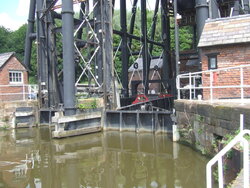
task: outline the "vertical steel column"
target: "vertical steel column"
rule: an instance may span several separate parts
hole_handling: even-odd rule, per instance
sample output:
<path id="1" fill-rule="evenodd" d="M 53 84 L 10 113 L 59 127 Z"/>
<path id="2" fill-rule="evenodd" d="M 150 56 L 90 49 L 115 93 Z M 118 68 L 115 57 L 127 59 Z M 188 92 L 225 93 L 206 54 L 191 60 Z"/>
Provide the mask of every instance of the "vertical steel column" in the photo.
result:
<path id="1" fill-rule="evenodd" d="M 73 8 L 73 1 L 66 0 L 62 0 L 62 23 L 63 45 L 63 72 L 64 94 L 64 104 L 65 114 L 66 116 L 73 115 L 75 112 L 75 75 L 74 54 L 74 50 L 73 23 L 73 13 L 74 15 Z"/>
<path id="2" fill-rule="evenodd" d="M 163 51 L 163 66 L 162 77 L 165 88 L 168 88 L 168 84 L 170 76 L 171 68 L 171 63 L 170 44 L 170 20 L 168 12 L 169 12 L 168 7 L 169 0 L 161 0 L 161 18 L 162 34 L 163 46 L 164 44 Z"/>
<path id="3" fill-rule="evenodd" d="M 102 56 L 104 57 L 102 62 L 103 64 L 103 79 L 104 89 L 107 96 L 104 100 L 104 102 L 107 98 L 107 105 L 106 107 L 110 109 L 114 107 L 115 100 L 114 93 L 114 78 L 113 49 L 113 40 L 112 15 L 112 2 L 110 1 L 105 0 L 101 0 L 102 4 L 101 4 L 103 12 L 102 27 L 103 32 L 102 33 L 103 43 L 102 48 L 103 48 L 102 52 L 103 52 Z"/>
<path id="4" fill-rule="evenodd" d="M 250 13 L 249 8 L 249 0 L 243 0 L 243 2 L 244 6 L 243 4 L 244 8 L 245 14 L 249 14 Z"/>
<path id="5" fill-rule="evenodd" d="M 26 33 L 25 46 L 25 47 L 24 64 L 28 67 L 30 67 L 31 52 L 32 44 L 31 34 L 35 33 L 34 32 L 35 13 L 36 5 L 36 0 L 30 0 L 29 14 L 28 19 L 28 25 Z"/>
<path id="6" fill-rule="evenodd" d="M 79 20 L 83 21 L 81 20 L 83 20 L 83 15 L 84 17 L 82 10 L 85 12 L 85 2 L 81 2 L 81 7 L 80 5 L 81 9 L 79 15 Z M 80 28 L 77 34 L 77 38 L 80 39 L 82 38 L 82 34 L 83 30 L 84 29 Z"/>
<path id="7" fill-rule="evenodd" d="M 133 34 L 134 30 L 135 20 L 136 16 L 137 6 L 138 0 L 134 0 L 133 3 L 131 14 L 132 12 L 132 14 L 130 22 L 129 34 Z M 128 44 L 129 48 L 131 48 L 132 42 L 132 38 L 129 38 L 129 42 Z"/>
<path id="8" fill-rule="evenodd" d="M 199 40 L 203 30 L 204 24 L 205 26 L 205 21 L 206 21 L 209 15 L 208 4 L 207 5 L 207 0 L 196 0 L 196 25 L 197 37 L 197 41 L 199 44 Z M 200 63 L 201 61 L 201 49 L 199 49 L 198 52 L 199 58 Z M 201 70 L 201 65 L 200 68 Z"/>
<path id="9" fill-rule="evenodd" d="M 232 16 L 238 16 L 240 13 L 240 4 L 239 0 L 235 0 L 234 5 Z"/>
<path id="10" fill-rule="evenodd" d="M 142 40 L 141 38 L 142 46 L 142 53 L 143 71 L 143 83 L 145 88 L 144 89 L 144 93 L 147 94 L 148 94 L 148 82 L 149 68 L 150 64 L 149 61 L 148 47 L 147 30 L 147 17 L 146 0 L 141 0 L 141 24 Z"/>
<path id="11" fill-rule="evenodd" d="M 46 70 L 46 47 L 45 45 L 46 41 L 45 31 L 45 26 L 44 22 L 41 17 L 43 10 L 43 5 L 44 7 L 43 0 L 37 0 L 37 31 L 38 51 L 38 69 L 39 77 L 38 79 L 40 84 L 39 87 L 39 94 L 40 106 L 43 108 L 47 108 L 48 106 L 47 93 Z"/>
<path id="12" fill-rule="evenodd" d="M 126 4 L 126 0 L 120 0 L 120 19 L 122 36 L 121 51 L 122 70 L 122 84 L 124 89 L 123 91 L 123 95 L 124 97 L 128 97 L 129 93 L 128 86 L 128 72 L 129 56 L 127 42 L 128 42 L 127 35 L 127 27 Z"/>
<path id="13" fill-rule="evenodd" d="M 61 93 L 59 87 L 59 83 L 57 75 L 57 63 L 56 44 L 56 37 L 54 32 L 53 31 L 54 26 L 55 22 L 54 19 L 54 15 L 50 12 L 49 11 L 46 15 L 47 25 L 47 44 L 48 64 L 48 97 L 49 101 L 48 101 L 50 109 L 52 107 L 58 107 L 60 102 L 62 102 Z M 52 0 L 47 0 L 47 5 L 50 5 L 52 2 Z"/>
<path id="14" fill-rule="evenodd" d="M 150 39 L 153 41 L 154 41 L 155 35 L 155 31 L 157 22 L 159 5 L 159 0 L 156 0 L 155 4 L 155 8 L 153 17 L 153 21 L 152 26 L 151 35 Z M 150 43 L 149 48 L 149 53 L 152 54 L 153 50 L 153 43 Z"/>
<path id="15" fill-rule="evenodd" d="M 213 19 L 219 18 L 219 11 L 218 2 L 213 0 L 210 0 L 209 3 L 209 16 L 212 20 Z"/>
<path id="16" fill-rule="evenodd" d="M 101 0 L 93 0 L 93 4 L 98 3 L 93 12 L 94 12 L 94 17 L 95 21 L 94 26 L 95 27 L 94 30 L 97 35 L 97 37 L 100 42 L 100 46 L 102 46 L 103 39 L 102 36 L 102 21 L 101 8 L 102 4 Z M 96 66 L 95 67 L 96 72 L 95 73 L 97 79 L 99 84 L 103 84 L 103 61 L 102 56 L 103 52 L 103 48 L 100 48 L 97 53 L 96 55 L 95 62 Z"/>
<path id="17" fill-rule="evenodd" d="M 176 65 L 176 76 L 180 75 L 179 74 L 179 27 L 177 19 L 177 11 L 178 9 L 177 4 L 177 0 L 174 0 L 174 12 L 175 28 L 175 57 L 176 63 L 175 61 Z"/>
<path id="18" fill-rule="evenodd" d="M 196 17 L 197 33 L 198 41 L 199 41 L 201 34 L 202 33 L 205 22 L 207 20 L 208 16 L 208 7 L 207 0 L 196 0 Z"/>

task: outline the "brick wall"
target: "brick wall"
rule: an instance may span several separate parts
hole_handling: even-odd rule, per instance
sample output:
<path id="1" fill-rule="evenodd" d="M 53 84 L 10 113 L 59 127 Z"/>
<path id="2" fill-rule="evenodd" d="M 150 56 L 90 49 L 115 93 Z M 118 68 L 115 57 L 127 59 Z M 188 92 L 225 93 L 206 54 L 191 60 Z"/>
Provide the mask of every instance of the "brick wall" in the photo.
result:
<path id="1" fill-rule="evenodd" d="M 208 70 L 208 58 L 205 54 L 219 53 L 217 57 L 217 67 L 218 69 L 222 68 L 231 67 L 242 65 L 250 64 L 250 44 L 236 44 L 232 45 L 216 46 L 204 48 L 202 50 L 202 71 Z M 236 85 L 240 85 L 241 81 L 240 80 L 240 69 L 235 69 L 231 70 L 213 73 L 212 78 L 213 76 L 213 86 L 221 86 Z M 226 88 L 222 89 L 213 89 L 213 99 L 226 98 L 240 98 L 241 94 L 240 93 L 240 88 Z M 244 68 L 244 85 L 250 85 L 250 68 Z M 210 86 L 210 74 L 205 72 L 202 76 L 203 86 Z M 203 89 L 203 98 L 206 100 L 210 98 L 210 89 Z M 244 97 L 250 97 L 250 89 L 244 89 Z"/>
<path id="2" fill-rule="evenodd" d="M 2 85 L 10 85 L 9 80 L 9 71 L 22 71 L 23 73 L 23 84 L 28 84 L 28 74 L 26 68 L 18 61 L 16 57 L 11 57 L 8 62 L 4 65 L 0 71 L 0 86 L 1 84 L 0 90 L 0 94 L 13 93 L 22 93 L 24 89 L 22 85 L 22 84 L 19 86 L 7 86 L 3 87 Z M 20 94 L 18 95 L 0 95 L 0 100 L 21 100 L 23 97 L 24 96 Z M 27 86 L 25 89 L 27 93 Z"/>

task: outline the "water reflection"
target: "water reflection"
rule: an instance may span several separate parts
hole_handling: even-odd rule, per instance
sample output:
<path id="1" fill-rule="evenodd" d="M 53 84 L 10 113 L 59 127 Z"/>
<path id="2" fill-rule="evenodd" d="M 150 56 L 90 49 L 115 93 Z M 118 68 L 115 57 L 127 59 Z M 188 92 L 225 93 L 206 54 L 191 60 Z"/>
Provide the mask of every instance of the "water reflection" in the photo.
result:
<path id="1" fill-rule="evenodd" d="M 0 187 L 37 188 L 41 187 L 46 188 L 143 188 L 147 187 L 158 188 L 200 188 L 205 187 L 205 165 L 208 160 L 194 152 L 190 149 L 181 145 L 169 141 L 166 135 L 154 135 L 150 133 L 139 134 L 127 132 L 122 133 L 116 132 L 110 132 L 94 134 L 59 140 L 51 140 L 48 128 L 39 128 L 37 129 L 21 129 L 8 132 L 0 132 Z"/>

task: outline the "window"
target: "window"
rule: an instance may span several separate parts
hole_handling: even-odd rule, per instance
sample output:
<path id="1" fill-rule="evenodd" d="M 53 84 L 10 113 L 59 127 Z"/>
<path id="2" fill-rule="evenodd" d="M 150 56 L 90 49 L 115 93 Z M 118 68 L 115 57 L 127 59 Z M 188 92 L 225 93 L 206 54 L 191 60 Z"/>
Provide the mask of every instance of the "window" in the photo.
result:
<path id="1" fill-rule="evenodd" d="M 220 53 L 214 53 L 212 54 L 207 54 L 208 60 L 208 69 L 217 69 L 217 55 Z"/>
<path id="2" fill-rule="evenodd" d="M 18 84 L 23 83 L 23 75 L 22 71 L 9 71 L 9 80 L 10 84 Z"/>

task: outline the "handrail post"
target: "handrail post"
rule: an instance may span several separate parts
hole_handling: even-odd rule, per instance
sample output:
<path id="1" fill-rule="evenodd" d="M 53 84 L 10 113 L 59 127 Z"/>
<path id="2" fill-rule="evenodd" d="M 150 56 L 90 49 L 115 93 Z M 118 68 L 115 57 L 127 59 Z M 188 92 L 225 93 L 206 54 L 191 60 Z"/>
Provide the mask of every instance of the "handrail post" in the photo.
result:
<path id="1" fill-rule="evenodd" d="M 24 83 L 22 88 L 23 92 L 23 100 L 25 100 L 25 87 Z"/>
<path id="2" fill-rule="evenodd" d="M 221 156 L 218 160 L 218 172 L 219 176 L 217 177 L 219 177 L 218 182 L 219 180 L 219 188 L 223 188 L 224 187 L 223 172 L 223 165 L 222 158 Z"/>
<path id="3" fill-rule="evenodd" d="M 196 87 L 195 89 L 196 85 L 195 76 L 194 74 L 193 78 L 194 92 L 194 100 L 196 96 Z"/>
<path id="4" fill-rule="evenodd" d="M 241 87 L 241 100 L 245 99 L 244 98 L 244 77 L 243 72 L 244 74 L 243 69 L 243 68 L 241 64 L 240 71 L 240 75 L 241 85 L 240 89 Z"/>
<path id="5" fill-rule="evenodd" d="M 247 140 L 243 137 L 244 148 L 243 149 L 243 158 L 244 156 L 243 163 L 243 169 L 244 175 L 243 174 L 244 179 L 243 177 L 244 183 L 244 188 L 249 188 L 249 144 Z"/>
<path id="6" fill-rule="evenodd" d="M 180 76 L 178 74 L 177 79 L 177 85 L 178 95 L 178 99 L 179 101 L 181 97 L 180 94 Z"/>
<path id="7" fill-rule="evenodd" d="M 212 174 L 211 165 L 208 163 L 206 167 L 206 181 L 207 187 L 205 188 L 212 188 Z"/>
<path id="8" fill-rule="evenodd" d="M 213 73 L 210 69 L 210 100 L 212 103 L 213 99 L 213 87 L 212 89 L 213 85 Z"/>
<path id="9" fill-rule="evenodd" d="M 189 72 L 189 100 L 192 100 L 192 85 L 191 72 Z"/>

